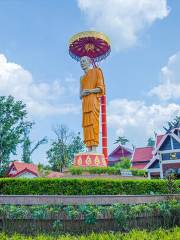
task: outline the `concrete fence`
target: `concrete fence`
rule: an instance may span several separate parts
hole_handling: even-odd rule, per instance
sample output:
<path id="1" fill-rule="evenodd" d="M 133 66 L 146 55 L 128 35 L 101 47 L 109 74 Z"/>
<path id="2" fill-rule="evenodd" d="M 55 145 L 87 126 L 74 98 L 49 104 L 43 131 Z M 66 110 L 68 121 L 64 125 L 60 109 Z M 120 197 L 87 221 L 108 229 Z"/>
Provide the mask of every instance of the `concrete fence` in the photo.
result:
<path id="1" fill-rule="evenodd" d="M 67 196 L 63 195 L 0 195 L 0 205 L 4 204 L 25 205 L 42 205 L 46 204 L 61 205 L 59 204 L 66 205 L 71 205 L 90 204 L 88 203 L 95 205 L 111 205 L 116 203 L 133 204 L 150 203 L 163 201 L 175 199 L 180 201 L 180 194 L 167 194 L 163 195 L 84 195 L 86 196 L 80 195 L 75 195 L 77 196 L 71 195 Z"/>

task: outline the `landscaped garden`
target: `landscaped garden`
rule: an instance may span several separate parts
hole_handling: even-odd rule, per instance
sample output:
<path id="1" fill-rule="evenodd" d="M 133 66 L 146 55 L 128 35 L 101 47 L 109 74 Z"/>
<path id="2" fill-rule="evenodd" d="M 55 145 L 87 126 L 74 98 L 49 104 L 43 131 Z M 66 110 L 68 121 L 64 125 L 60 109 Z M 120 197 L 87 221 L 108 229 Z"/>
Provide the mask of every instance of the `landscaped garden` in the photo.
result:
<path id="1" fill-rule="evenodd" d="M 19 163 L 14 163 L 8 170 L 9 160 L 2 162 L 0 161 L 1 165 L 0 192 L 0 240 L 39 239 L 39 240 L 52 239 L 129 239 L 133 240 L 136 239 L 179 239 L 180 229 L 180 181 L 171 176 L 165 180 L 151 180 L 147 179 L 147 171 L 140 169 L 132 169 L 131 164 L 129 159 L 123 158 L 119 163 L 106 167 L 75 167 L 71 165 L 74 154 L 80 150 L 77 147 L 83 148 L 82 141 L 78 134 L 69 145 L 65 147 L 57 141 L 52 144 L 52 148 L 48 152 L 49 162 L 51 166 L 35 165 L 31 166 L 28 170 L 32 174 L 31 170 L 35 169 L 33 175 L 34 179 L 26 178 L 17 178 L 13 175 L 6 175 L 7 172 L 14 173 L 14 169 L 20 174 L 22 173 L 20 168 L 19 173 L 16 168 Z M 30 153 L 32 149 L 27 131 L 32 125 L 27 123 L 22 130 L 24 133 L 24 147 L 23 162 L 27 163 L 31 163 Z M 48 173 L 59 174 L 59 178 L 48 178 Z M 56 130 L 59 134 L 68 130 L 62 126 Z M 13 98 L 5 99 L 1 97 L 0 101 L 14 102 Z M 26 176 L 27 165 L 24 165 L 24 176 Z M 45 139 L 42 139 L 37 145 L 45 143 Z M 12 145 L 8 153 L 10 154 L 12 149 L 17 146 Z M 8 139 L 13 138 L 9 134 Z M 59 145 L 63 147 L 59 151 Z M 60 172 L 64 167 L 64 173 Z"/>
<path id="2" fill-rule="evenodd" d="M 144 239 L 148 239 L 151 234 L 144 231 L 142 232 L 136 231 L 145 229 L 151 231 L 160 228 L 167 229 L 174 228 L 173 232 L 174 236 L 179 234 L 180 229 L 175 227 L 180 225 L 180 202 L 178 193 L 180 193 L 180 181 L 171 179 L 167 180 L 122 180 L 100 179 L 5 179 L 0 179 L 0 195 L 9 197 L 14 199 L 20 195 L 25 199 L 23 204 L 19 202 L 12 204 L 4 203 L 0 205 L 0 228 L 2 232 L 9 234 L 19 233 L 28 235 L 47 234 L 55 235 L 64 234 L 89 234 L 92 232 L 108 232 L 102 233 L 96 236 L 95 233 L 88 236 L 89 239 L 98 239 L 111 237 L 116 237 L 120 239 L 128 239 L 131 235 L 131 239 L 135 239 L 139 236 L 145 236 Z M 81 196 L 87 197 L 93 195 L 95 198 L 93 203 L 78 202 L 73 196 L 74 194 L 77 198 Z M 44 204 L 36 202 L 32 195 L 37 196 L 40 200 L 41 196 L 48 202 L 48 197 L 53 196 L 56 202 Z M 125 203 L 120 202 L 112 205 L 108 202 L 112 197 L 123 196 L 127 199 Z M 71 199 L 71 205 L 64 202 L 60 204 L 57 202 L 58 196 L 67 197 Z M 160 233 L 163 237 L 163 231 L 162 229 L 152 233 L 155 240 Z M 133 229 L 137 229 L 133 232 L 128 234 L 120 233 L 108 233 L 111 232 L 128 232 Z M 147 196 L 146 203 L 141 203 L 143 195 Z M 158 200 L 158 196 L 162 197 L 165 193 L 166 200 Z M 26 196 L 31 199 L 31 203 L 26 202 Z M 100 201 L 105 195 L 107 202 Z M 14 235 L 14 239 L 22 238 L 18 235 Z M 99 202 L 95 204 L 96 199 L 99 194 Z M 39 239 L 46 239 L 46 236 L 39 236 Z M 2 239 L 9 239 L 4 234 Z M 128 202 L 128 195 L 131 199 L 131 202 Z M 166 237 L 170 235 L 166 232 Z M 138 197 L 138 203 L 135 202 Z M 151 195 L 151 199 L 147 198 Z M 69 237 L 65 236 L 65 239 Z"/>

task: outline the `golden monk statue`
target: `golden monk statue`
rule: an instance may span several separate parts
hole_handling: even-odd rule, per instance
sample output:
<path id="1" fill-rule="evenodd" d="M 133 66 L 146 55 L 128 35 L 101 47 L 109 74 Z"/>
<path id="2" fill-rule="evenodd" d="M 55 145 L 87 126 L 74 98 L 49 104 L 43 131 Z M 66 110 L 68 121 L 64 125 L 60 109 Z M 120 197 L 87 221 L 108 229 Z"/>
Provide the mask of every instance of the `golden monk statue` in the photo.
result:
<path id="1" fill-rule="evenodd" d="M 105 88 L 103 75 L 101 69 L 96 67 L 92 68 L 91 67 L 92 63 L 90 58 L 86 56 L 82 57 L 80 62 L 85 74 L 81 77 L 80 82 L 80 97 L 82 100 L 82 123 L 84 138 L 84 142 L 89 152 L 96 152 L 96 149 L 99 144 L 99 124 L 100 102 L 100 97 L 105 94 Z"/>

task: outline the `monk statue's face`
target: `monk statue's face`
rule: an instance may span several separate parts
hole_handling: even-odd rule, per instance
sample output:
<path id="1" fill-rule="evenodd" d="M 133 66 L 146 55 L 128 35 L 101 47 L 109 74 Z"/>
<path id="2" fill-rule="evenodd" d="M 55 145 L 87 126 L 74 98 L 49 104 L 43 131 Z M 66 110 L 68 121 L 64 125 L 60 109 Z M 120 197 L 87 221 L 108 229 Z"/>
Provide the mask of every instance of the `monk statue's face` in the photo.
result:
<path id="1" fill-rule="evenodd" d="M 84 71 L 87 71 L 90 67 L 91 63 L 91 59 L 89 57 L 85 56 L 83 57 L 82 57 L 80 61 L 81 67 Z"/>

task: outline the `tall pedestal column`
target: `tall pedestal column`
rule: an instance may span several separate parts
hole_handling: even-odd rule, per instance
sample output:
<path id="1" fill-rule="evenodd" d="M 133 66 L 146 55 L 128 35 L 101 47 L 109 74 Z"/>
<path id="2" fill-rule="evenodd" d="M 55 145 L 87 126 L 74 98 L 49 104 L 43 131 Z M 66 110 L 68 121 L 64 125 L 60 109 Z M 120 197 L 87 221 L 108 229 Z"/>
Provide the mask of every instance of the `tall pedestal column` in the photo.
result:
<path id="1" fill-rule="evenodd" d="M 104 155 L 106 162 L 107 167 L 108 165 L 108 154 L 107 139 L 107 126 L 106 111 L 106 95 L 105 95 L 101 97 L 101 115 L 102 115 L 101 119 L 102 123 L 101 122 L 102 126 L 102 151 Z"/>

